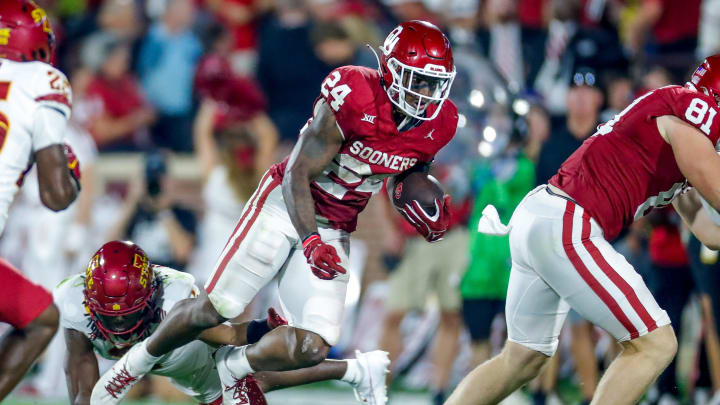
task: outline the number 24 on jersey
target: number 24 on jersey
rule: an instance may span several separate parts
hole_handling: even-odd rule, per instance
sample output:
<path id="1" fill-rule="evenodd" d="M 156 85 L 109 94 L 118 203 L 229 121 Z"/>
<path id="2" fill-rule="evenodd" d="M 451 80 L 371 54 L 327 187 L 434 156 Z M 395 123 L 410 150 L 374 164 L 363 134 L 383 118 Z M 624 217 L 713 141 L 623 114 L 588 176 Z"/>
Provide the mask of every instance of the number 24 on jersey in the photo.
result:
<path id="1" fill-rule="evenodd" d="M 334 70 L 323 82 L 321 86 L 321 92 L 324 97 L 330 100 L 330 105 L 333 110 L 336 111 L 343 105 L 345 97 L 353 90 L 346 84 L 336 86 L 341 77 L 340 73 Z"/>

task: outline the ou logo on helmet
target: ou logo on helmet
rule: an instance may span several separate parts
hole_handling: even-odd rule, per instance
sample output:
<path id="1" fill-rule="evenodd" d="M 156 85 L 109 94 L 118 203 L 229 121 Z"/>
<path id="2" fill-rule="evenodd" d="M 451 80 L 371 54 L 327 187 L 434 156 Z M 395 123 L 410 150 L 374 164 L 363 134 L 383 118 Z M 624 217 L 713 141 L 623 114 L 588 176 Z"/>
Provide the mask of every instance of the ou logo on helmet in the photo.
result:
<path id="1" fill-rule="evenodd" d="M 384 42 L 382 50 L 385 55 L 387 55 L 391 53 L 399 40 L 399 35 L 403 30 L 403 26 L 398 26 L 387 36 Z"/>

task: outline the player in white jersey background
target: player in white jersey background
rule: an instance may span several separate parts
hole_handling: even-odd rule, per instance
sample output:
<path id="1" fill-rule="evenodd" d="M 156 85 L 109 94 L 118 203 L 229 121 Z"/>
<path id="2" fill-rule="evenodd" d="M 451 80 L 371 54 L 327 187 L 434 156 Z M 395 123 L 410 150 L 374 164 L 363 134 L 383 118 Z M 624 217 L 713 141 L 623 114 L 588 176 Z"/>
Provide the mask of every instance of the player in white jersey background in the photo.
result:
<path id="1" fill-rule="evenodd" d="M 95 353 L 106 359 L 118 359 L 134 345 L 152 334 L 166 314 L 176 303 L 184 299 L 197 297 L 201 292 L 195 285 L 192 275 L 152 264 L 143 250 L 131 242 L 112 241 L 105 244 L 92 256 L 86 271 L 66 279 L 55 288 L 53 295 L 62 315 L 61 322 L 67 342 L 66 371 L 70 401 L 74 405 L 89 404 L 92 390 L 99 377 L 98 364 Z M 183 392 L 202 404 L 222 404 L 222 388 L 213 356 L 217 346 L 223 344 L 242 345 L 257 341 L 267 332 L 287 322 L 271 309 L 267 320 L 257 320 L 240 324 L 223 324 L 202 334 L 200 339 L 172 351 L 161 358 L 151 373 L 168 377 Z M 378 394 L 385 396 L 384 380 L 388 359 L 384 352 L 377 351 L 366 353 L 357 352 L 357 358 L 340 361 L 328 360 L 314 367 L 297 371 L 260 373 L 241 380 L 237 400 L 252 405 L 266 405 L 263 392 L 322 380 L 337 379 L 350 383 L 362 399 L 372 396 L 372 390 L 378 390 Z M 131 376 L 123 374 L 104 388 L 114 397 Z"/>
<path id="2" fill-rule="evenodd" d="M 55 212 L 64 209 L 74 200 L 79 190 L 79 164 L 73 152 L 63 141 L 71 106 L 71 90 L 65 75 L 50 65 L 54 42 L 54 35 L 44 10 L 28 0 L 5 0 L 0 3 L 0 232 L 4 227 L 10 205 L 23 180 L 24 174 L 36 163 L 41 203 Z M 57 328 L 58 312 L 48 292 L 24 277 L 6 261 L 2 260 L 0 266 L 0 321 L 10 323 L 14 329 L 0 342 L 0 401 L 4 398 L 19 381 L 53 336 Z"/>
<path id="3" fill-rule="evenodd" d="M 11 207 L 5 229 L 0 242 L 0 256 L 19 268 L 25 276 L 50 291 L 62 281 L 87 264 L 87 259 L 94 251 L 98 243 L 104 242 L 104 237 L 93 234 L 93 230 L 90 226 L 93 200 L 96 196 L 92 193 L 94 183 L 93 168 L 97 153 L 94 142 L 88 133 L 73 123 L 72 118 L 66 132 L 65 142 L 73 148 L 83 167 L 81 183 L 83 191 L 68 208 L 60 212 L 55 212 L 46 208 L 41 202 L 38 190 L 37 170 L 31 169 L 25 177 L 23 185 Z M 42 358 L 38 372 L 28 381 L 30 392 L 34 391 L 43 397 L 55 397 L 60 398 L 66 396 L 65 383 L 65 375 L 56 371 L 61 369 L 66 350 L 62 333 L 57 333 L 47 348 Z"/>

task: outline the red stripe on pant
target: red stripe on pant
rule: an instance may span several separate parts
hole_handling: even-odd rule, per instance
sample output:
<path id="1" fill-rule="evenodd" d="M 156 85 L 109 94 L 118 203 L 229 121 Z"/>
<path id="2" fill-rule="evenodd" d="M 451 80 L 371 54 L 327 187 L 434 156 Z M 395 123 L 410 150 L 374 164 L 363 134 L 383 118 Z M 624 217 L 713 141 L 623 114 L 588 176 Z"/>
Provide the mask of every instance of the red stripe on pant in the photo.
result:
<path id="1" fill-rule="evenodd" d="M 269 170 L 261 179 L 259 183 L 258 188 L 252 195 L 250 199 L 245 206 L 247 208 L 243 210 L 240 220 L 237 223 L 236 228 L 234 229 L 220 253 L 224 252 L 230 242 L 242 224 L 247 215 L 251 210 L 257 199 L 260 194 L 260 190 L 270 174 Z"/>
<path id="2" fill-rule="evenodd" d="M 632 287 L 628 284 L 626 280 L 620 276 L 604 258 L 599 250 L 589 238 L 590 218 L 586 211 L 583 214 L 583 231 L 587 226 L 588 232 L 588 237 L 582 236 L 582 243 L 593 259 L 598 266 L 619 289 L 625 295 L 632 307 L 644 323 L 649 332 L 657 328 L 657 324 L 641 302 Z"/>
<path id="3" fill-rule="evenodd" d="M 248 208 L 240 219 L 241 224 L 250 211 L 254 211 L 247 222 L 242 228 L 240 235 L 235 240 L 229 251 L 223 257 L 220 264 L 216 270 L 212 279 L 206 290 L 207 293 L 211 293 L 230 260 L 237 251 L 240 244 L 251 228 L 260 212 L 268 196 L 272 190 L 280 184 L 280 180 L 274 179 L 271 182 L 260 195 L 255 206 L 249 204 Z M 231 236 L 228 242 L 232 239 L 235 234 L 235 232 Z"/>
<path id="4" fill-rule="evenodd" d="M 567 201 L 566 209 L 563 218 L 563 222 L 562 241 L 565 252 L 575 269 L 586 283 L 605 304 L 622 325 L 627 329 L 630 334 L 631 338 L 636 338 L 640 335 L 637 330 L 608 291 L 603 288 L 602 286 L 587 268 L 579 256 L 573 244 L 572 239 L 575 205 L 572 201 Z M 581 239 L 587 239 L 590 234 L 589 221 L 586 228 L 584 221 L 581 231 Z"/>

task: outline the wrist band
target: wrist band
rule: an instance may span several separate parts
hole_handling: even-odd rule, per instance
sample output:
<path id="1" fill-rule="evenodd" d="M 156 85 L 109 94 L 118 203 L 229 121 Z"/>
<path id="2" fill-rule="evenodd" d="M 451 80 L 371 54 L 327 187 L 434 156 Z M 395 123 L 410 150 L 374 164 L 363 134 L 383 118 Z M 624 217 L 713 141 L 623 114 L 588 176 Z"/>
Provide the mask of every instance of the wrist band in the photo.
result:
<path id="1" fill-rule="evenodd" d="M 303 240 L 302 244 L 303 248 L 303 249 L 310 243 L 316 239 L 314 238 L 320 239 L 320 234 L 319 236 L 318 232 L 314 232 L 310 234 Z"/>

